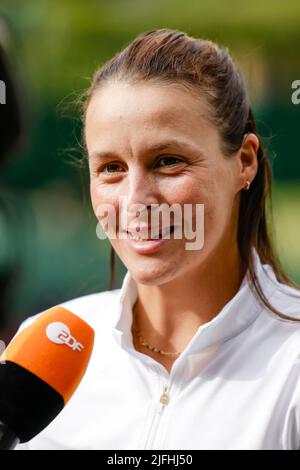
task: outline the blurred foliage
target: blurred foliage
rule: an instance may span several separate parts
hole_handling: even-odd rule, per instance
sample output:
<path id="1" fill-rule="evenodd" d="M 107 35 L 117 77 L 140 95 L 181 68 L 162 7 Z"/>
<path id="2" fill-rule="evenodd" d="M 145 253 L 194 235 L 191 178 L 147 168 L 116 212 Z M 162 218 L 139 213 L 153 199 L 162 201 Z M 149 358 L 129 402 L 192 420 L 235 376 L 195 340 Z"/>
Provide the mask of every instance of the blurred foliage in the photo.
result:
<path id="1" fill-rule="evenodd" d="M 281 182 L 280 184 L 275 184 L 273 190 L 273 213 L 275 232 L 275 240 L 279 256 L 282 261 L 282 263 L 290 277 L 300 285 L 300 248 L 299 244 L 300 224 L 300 185 L 297 183 L 285 183 Z"/>
<path id="2" fill-rule="evenodd" d="M 56 98 L 61 94 L 69 93 L 87 85 L 86 77 L 90 77 L 98 64 L 104 62 L 142 31 L 165 27 L 183 30 L 190 34 L 218 41 L 230 48 L 233 52 L 242 50 L 245 55 L 257 48 L 262 48 L 265 59 L 276 65 L 276 75 L 287 77 L 290 72 L 299 73 L 299 56 L 296 52 L 300 43 L 300 13 L 299 0 L 290 0 L 286 3 L 279 0 L 252 0 L 252 2 L 209 0 L 189 0 L 185 2 L 181 0 L 26 0 L 1 0 L 0 11 L 6 15 L 18 34 L 17 48 L 31 83 L 35 90 L 45 91 Z"/>

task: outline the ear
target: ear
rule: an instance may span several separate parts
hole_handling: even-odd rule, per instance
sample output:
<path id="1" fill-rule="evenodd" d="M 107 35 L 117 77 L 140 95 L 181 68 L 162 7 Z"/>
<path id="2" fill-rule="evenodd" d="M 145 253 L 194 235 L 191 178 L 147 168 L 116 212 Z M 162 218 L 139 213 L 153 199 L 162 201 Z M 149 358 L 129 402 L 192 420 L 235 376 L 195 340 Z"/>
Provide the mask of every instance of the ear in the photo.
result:
<path id="1" fill-rule="evenodd" d="M 258 166 L 257 154 L 259 147 L 260 143 L 258 137 L 253 133 L 245 134 L 242 145 L 239 151 L 239 162 L 240 172 L 239 176 L 240 180 L 240 189 L 246 188 L 245 187 L 247 179 L 251 184 L 255 177 L 257 172 Z"/>

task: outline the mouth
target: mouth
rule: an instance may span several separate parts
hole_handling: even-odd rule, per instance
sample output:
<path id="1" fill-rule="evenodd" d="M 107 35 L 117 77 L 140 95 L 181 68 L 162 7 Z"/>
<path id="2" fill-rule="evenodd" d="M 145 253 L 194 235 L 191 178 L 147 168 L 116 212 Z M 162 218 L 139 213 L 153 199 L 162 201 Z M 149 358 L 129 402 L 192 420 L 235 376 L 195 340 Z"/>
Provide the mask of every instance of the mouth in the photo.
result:
<path id="1" fill-rule="evenodd" d="M 148 232 L 143 232 L 139 234 L 130 232 L 131 231 L 126 230 L 128 237 L 129 238 L 139 242 L 142 242 L 153 241 L 165 238 L 169 238 L 169 236 L 173 233 L 174 233 L 175 228 L 173 224 L 172 226 L 167 227 L 163 230 L 161 229 L 158 233 L 152 234 L 152 238 L 151 235 L 151 230 L 150 228 Z"/>

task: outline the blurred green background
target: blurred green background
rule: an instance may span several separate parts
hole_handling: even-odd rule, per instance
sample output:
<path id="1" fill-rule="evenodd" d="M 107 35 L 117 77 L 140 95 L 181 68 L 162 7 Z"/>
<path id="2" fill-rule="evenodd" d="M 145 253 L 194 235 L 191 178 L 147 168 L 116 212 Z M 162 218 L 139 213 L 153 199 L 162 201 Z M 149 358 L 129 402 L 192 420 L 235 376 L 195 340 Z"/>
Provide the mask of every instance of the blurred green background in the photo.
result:
<path id="1" fill-rule="evenodd" d="M 268 149 L 274 177 L 274 216 L 277 243 L 283 266 L 294 280 L 300 284 L 300 165 L 299 150 L 300 122 L 300 105 L 294 105 L 291 100 L 291 83 L 300 78 L 300 0 L 284 2 L 278 0 L 243 2 L 238 1 L 192 0 L 100 0 L 1 0 L 0 12 L 6 19 L 10 36 L 6 46 L 11 55 L 19 82 L 27 122 L 26 138 L 22 149 L 1 168 L 0 185 L 2 198 L 9 210 L 10 223 L 0 214 L 0 262 L 5 288 L 0 319 L 0 337 L 7 335 L 26 317 L 70 298 L 108 289 L 109 269 L 109 243 L 96 238 L 96 219 L 92 212 L 88 192 L 88 173 L 86 168 L 81 170 L 73 162 L 81 157 L 80 140 L 81 127 L 79 117 L 69 104 L 88 86 L 95 69 L 133 40 L 136 35 L 147 30 L 166 27 L 182 30 L 194 36 L 210 39 L 228 47 L 244 74 L 261 134 Z M 118 288 L 126 271 L 118 259 Z"/>

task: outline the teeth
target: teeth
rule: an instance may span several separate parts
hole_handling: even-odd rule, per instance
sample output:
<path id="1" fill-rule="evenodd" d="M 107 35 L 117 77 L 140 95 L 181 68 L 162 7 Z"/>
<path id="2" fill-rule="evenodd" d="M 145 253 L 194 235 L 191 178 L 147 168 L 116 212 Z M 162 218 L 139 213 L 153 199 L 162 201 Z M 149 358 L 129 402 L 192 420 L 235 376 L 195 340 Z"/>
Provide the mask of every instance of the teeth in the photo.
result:
<path id="1" fill-rule="evenodd" d="M 130 236 L 133 240 L 138 241 L 148 241 L 147 239 L 142 237 L 133 235 L 130 233 Z"/>
<path id="2" fill-rule="evenodd" d="M 130 237 L 134 240 L 137 241 L 148 241 L 151 239 L 147 239 L 143 237 L 137 236 L 139 235 L 133 235 L 130 231 L 129 233 Z M 169 227 L 167 227 L 163 232 L 161 236 L 158 235 L 160 234 L 154 234 L 153 238 L 156 240 L 160 239 L 164 237 L 164 235 L 169 234 Z"/>

